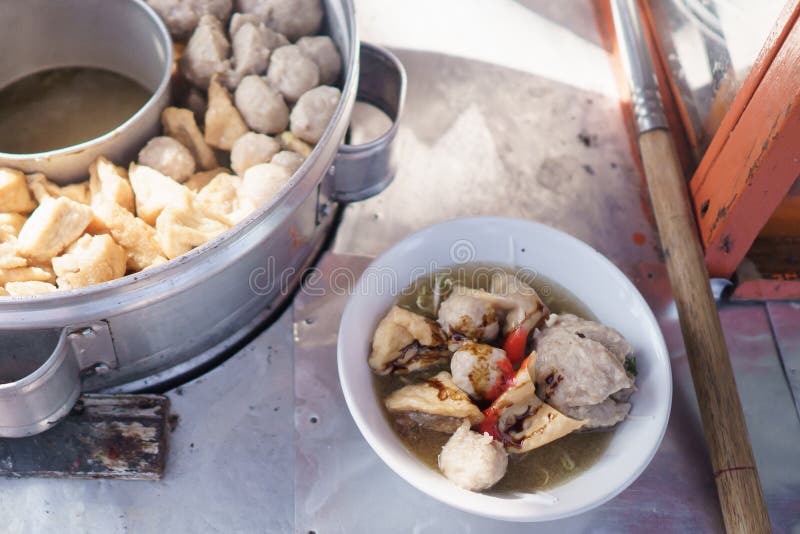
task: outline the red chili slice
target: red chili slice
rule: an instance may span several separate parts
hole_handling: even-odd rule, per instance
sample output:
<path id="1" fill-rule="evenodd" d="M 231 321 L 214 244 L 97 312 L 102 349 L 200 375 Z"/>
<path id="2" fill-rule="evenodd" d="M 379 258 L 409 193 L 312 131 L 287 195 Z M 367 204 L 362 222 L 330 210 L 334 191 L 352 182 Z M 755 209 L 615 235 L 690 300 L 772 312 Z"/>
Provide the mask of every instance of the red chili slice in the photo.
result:
<path id="1" fill-rule="evenodd" d="M 503 344 L 503 348 L 512 364 L 516 364 L 524 358 L 528 335 L 528 331 L 523 327 L 519 326 L 507 336 Z"/>

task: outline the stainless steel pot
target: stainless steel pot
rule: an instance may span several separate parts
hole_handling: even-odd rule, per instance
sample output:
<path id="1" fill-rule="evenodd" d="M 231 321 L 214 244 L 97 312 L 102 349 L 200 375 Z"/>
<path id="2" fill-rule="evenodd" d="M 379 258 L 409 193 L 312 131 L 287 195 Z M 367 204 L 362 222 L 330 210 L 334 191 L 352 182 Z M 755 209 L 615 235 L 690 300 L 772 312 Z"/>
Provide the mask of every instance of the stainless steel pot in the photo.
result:
<path id="1" fill-rule="evenodd" d="M 0 437 L 26 435 L 47 429 L 73 400 L 70 384 L 79 384 L 83 391 L 107 389 L 133 390 L 172 380 L 193 368 L 204 366 L 216 353 L 215 347 L 224 346 L 235 334 L 281 303 L 298 283 L 303 270 L 329 233 L 338 201 L 363 199 L 386 186 L 394 175 L 392 143 L 397 129 L 393 127 L 381 138 L 363 146 L 340 147 L 359 88 L 359 67 L 369 73 L 369 80 L 362 79 L 363 96 L 396 120 L 401 112 L 406 79 L 399 61 L 385 50 L 358 42 L 352 0 L 325 0 L 327 32 L 338 44 L 345 67 L 341 101 L 320 142 L 273 204 L 261 208 L 225 234 L 164 265 L 99 285 L 41 296 L 0 299 L 0 358 L 9 359 L 7 347 L 28 345 L 44 331 L 59 333 L 52 355 L 33 372 L 0 386 L 0 415 L 13 410 L 24 417 L 0 417 Z M 31 394 L 31 382 L 46 390 L 48 384 L 36 377 L 59 375 L 61 395 L 44 396 Z M 369 168 L 370 177 L 355 174 Z M 339 169 L 341 150 L 346 158 Z"/>
<path id="2" fill-rule="evenodd" d="M 0 88 L 31 74 L 52 68 L 81 66 L 100 68 L 116 72 L 137 81 L 153 93 L 141 109 L 122 124 L 100 137 L 75 145 L 35 154 L 10 154 L 0 152 L 0 165 L 15 167 L 27 173 L 37 171 L 45 173 L 49 179 L 59 183 L 66 183 L 87 179 L 89 165 L 99 156 L 104 156 L 119 164 L 124 164 L 132 159 L 143 144 L 159 132 L 161 111 L 168 105 L 170 94 L 169 85 L 173 60 L 171 39 L 165 26 L 156 13 L 141 0 L 110 1 L 106 0 L 29 0 L 22 2 L 15 0 L 1 0 L 0 5 L 0 44 L 4 50 L 14 51 L 0 55 Z"/>

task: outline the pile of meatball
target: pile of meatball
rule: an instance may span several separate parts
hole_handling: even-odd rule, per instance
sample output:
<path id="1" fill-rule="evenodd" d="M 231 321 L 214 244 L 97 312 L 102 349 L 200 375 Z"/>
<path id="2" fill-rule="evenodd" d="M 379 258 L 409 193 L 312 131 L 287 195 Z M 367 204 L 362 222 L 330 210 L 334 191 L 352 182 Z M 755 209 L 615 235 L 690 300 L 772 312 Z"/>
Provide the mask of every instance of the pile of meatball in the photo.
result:
<path id="1" fill-rule="evenodd" d="M 230 0 L 147 0 L 164 20 L 176 42 L 179 79 L 177 84 L 181 102 L 203 128 L 205 145 L 217 151 L 227 152 L 231 169 L 240 176 L 255 165 L 270 163 L 296 168 L 321 138 L 338 105 L 340 91 L 335 85 L 341 74 L 341 56 L 330 37 L 314 34 L 320 31 L 324 11 L 319 0 L 238 0 L 234 6 Z M 170 129 L 165 123 L 165 136 L 154 138 L 140 154 L 140 162 L 183 182 L 198 170 L 209 171 L 217 167 L 219 158 L 200 143 L 186 143 L 187 132 Z M 282 154 L 274 163 L 272 159 L 282 150 L 290 153 Z"/>

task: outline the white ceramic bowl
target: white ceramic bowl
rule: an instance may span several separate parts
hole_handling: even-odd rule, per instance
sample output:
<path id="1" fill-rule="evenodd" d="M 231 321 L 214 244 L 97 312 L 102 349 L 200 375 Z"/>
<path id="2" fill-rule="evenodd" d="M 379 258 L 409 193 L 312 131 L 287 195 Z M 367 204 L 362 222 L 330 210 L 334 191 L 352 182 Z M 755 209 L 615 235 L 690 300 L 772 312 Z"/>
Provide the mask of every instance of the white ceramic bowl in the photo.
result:
<path id="1" fill-rule="evenodd" d="M 343 314 L 338 337 L 338 367 L 341 386 L 351 414 L 364 438 L 387 465 L 412 485 L 434 498 L 464 511 L 498 519 L 517 521 L 546 521 L 582 513 L 607 501 L 629 486 L 642 472 L 655 454 L 665 431 L 671 406 L 672 386 L 668 352 L 658 325 L 648 305 L 629 279 L 603 256 L 584 243 L 564 233 L 534 222 L 502 218 L 478 217 L 454 220 L 432 226 L 406 238 L 375 260 L 359 280 Z M 543 493 L 485 494 L 463 490 L 424 464 L 405 448 L 384 416 L 372 386 L 372 376 L 367 360 L 374 329 L 392 304 L 397 294 L 421 274 L 465 262 L 492 262 L 531 269 L 567 288 L 592 310 L 601 322 L 619 330 L 634 347 L 638 370 L 637 391 L 631 399 L 633 406 L 631 414 L 616 430 L 607 449 L 594 465 L 569 482 Z"/>

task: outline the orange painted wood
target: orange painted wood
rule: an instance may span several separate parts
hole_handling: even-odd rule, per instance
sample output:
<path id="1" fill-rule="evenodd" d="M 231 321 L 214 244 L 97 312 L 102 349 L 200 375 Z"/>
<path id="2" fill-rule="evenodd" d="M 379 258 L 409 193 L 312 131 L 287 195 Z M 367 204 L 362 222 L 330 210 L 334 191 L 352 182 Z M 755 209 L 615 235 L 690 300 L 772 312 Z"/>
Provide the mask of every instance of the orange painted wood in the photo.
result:
<path id="1" fill-rule="evenodd" d="M 760 280 L 752 280 L 740 283 L 731 295 L 731 300 L 738 301 L 764 301 L 787 300 L 800 300 L 800 280 L 780 280 L 762 279 Z"/>
<path id="2" fill-rule="evenodd" d="M 762 80 L 795 23 L 800 15 L 800 0 L 788 0 L 780 14 L 762 49 L 729 108 L 716 133 L 697 168 L 690 184 L 690 189 L 692 193 L 704 183 L 711 168 L 717 160 L 721 150 Z M 699 207 L 695 210 L 699 213 Z"/>
<path id="3" fill-rule="evenodd" d="M 762 228 L 800 173 L 800 25 L 795 17 L 791 27 L 735 123 L 727 126 L 728 118 L 738 110 L 732 107 L 711 144 L 721 144 L 718 154 L 707 153 L 691 182 L 691 190 L 701 236 L 706 248 L 705 257 L 711 276 L 731 277 Z M 741 96 L 749 91 L 753 82 L 749 76 L 733 104 L 737 106 Z"/>

